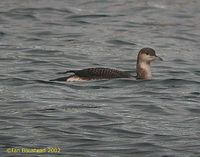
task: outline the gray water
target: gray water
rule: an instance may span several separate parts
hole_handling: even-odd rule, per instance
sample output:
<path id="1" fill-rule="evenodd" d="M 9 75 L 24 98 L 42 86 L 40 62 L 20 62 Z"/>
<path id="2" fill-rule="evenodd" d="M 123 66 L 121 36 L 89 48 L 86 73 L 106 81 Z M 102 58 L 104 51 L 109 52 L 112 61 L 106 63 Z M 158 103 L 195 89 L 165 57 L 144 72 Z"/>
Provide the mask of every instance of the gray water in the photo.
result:
<path id="1" fill-rule="evenodd" d="M 145 0 L 57 0 L 0 0 L 0 156 L 33 156 L 98 157 L 200 157 L 200 151 L 200 51 L 200 1 L 194 0 L 155 0 L 151 1 Z M 134 75 L 135 73 L 136 56 L 139 50 L 144 47 L 152 47 L 165 60 L 161 62 L 154 62 L 152 66 L 153 80 L 147 81 L 139 81 L 134 79 L 120 79 L 65 83 L 48 81 L 52 79 L 65 76 L 56 73 L 71 69 L 79 69 L 91 67 L 108 67 L 128 71 Z M 17 149 L 28 148 L 42 148 L 47 149 L 48 147 L 59 148 L 60 152 L 48 153 L 41 153 L 7 152 L 9 148 Z"/>

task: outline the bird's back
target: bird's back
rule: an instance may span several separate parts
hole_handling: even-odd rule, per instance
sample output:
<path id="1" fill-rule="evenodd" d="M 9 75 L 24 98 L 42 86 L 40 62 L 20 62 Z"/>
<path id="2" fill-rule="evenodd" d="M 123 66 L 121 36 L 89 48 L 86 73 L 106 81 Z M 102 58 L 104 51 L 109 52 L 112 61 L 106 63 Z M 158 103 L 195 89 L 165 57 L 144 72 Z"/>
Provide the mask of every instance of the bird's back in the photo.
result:
<path id="1" fill-rule="evenodd" d="M 131 77 L 131 75 L 125 72 L 114 69 L 98 67 L 96 68 L 90 68 L 79 70 L 71 70 L 64 72 L 67 73 L 75 73 L 69 76 L 56 79 L 50 81 L 79 81 L 86 80 L 101 79 L 105 79 L 122 78 L 127 78 Z"/>
<path id="2" fill-rule="evenodd" d="M 128 73 L 114 69 L 106 68 L 87 68 L 87 69 L 72 71 L 70 72 L 74 72 L 76 76 L 82 77 L 90 79 L 103 79 L 120 78 L 127 78 L 131 76 Z"/>

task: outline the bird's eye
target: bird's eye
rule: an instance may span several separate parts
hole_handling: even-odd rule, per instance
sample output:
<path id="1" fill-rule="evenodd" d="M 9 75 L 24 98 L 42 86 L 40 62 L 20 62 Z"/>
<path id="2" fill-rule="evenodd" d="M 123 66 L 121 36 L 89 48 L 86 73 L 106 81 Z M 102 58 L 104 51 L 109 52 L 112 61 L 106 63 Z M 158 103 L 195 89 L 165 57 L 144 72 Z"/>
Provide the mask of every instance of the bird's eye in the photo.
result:
<path id="1" fill-rule="evenodd" d="M 147 53 L 146 51 L 146 55 L 149 55 L 148 51 Z"/>

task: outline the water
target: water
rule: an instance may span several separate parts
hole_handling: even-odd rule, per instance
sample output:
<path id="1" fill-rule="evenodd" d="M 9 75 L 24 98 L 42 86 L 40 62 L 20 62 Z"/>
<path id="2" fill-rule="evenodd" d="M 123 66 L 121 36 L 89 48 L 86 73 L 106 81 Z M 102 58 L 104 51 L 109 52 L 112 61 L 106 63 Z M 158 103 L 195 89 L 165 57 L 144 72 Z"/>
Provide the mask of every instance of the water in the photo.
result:
<path id="1" fill-rule="evenodd" d="M 125 1 L 119 0 L 70 0 L 66 1 L 46 0 L 25 1 L 21 0 L 1 0 L 0 5 L 0 94 L 0 152 L 1 156 L 33 156 L 100 157 L 200 157 L 200 151 L 200 107 L 199 103 L 200 99 L 200 55 L 199 51 L 200 47 L 200 17 L 200 1 L 174 0 L 156 0 L 152 1 L 142 0 Z M 91 81 L 83 83 L 65 83 L 49 82 L 48 80 L 63 76 L 56 73 L 71 69 L 76 69 L 99 66 L 116 68 L 134 73 L 137 53 L 139 49 L 148 46 L 154 48 L 159 56 L 163 58 L 164 62 L 156 62 L 152 65 L 153 81 L 138 81 L 134 79 L 123 79 Z M 30 154 L 22 152 L 22 148 L 61 148 L 60 152 L 48 153 L 34 153 Z M 21 150 L 18 152 L 6 152 L 10 148 L 15 148 Z"/>

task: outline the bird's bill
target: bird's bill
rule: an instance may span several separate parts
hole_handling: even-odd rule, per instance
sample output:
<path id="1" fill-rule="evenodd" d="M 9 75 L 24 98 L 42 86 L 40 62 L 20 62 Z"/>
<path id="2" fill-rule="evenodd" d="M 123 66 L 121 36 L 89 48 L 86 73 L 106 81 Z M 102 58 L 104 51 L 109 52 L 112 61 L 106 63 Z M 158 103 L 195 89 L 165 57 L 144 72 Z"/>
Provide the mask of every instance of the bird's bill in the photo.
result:
<path id="1" fill-rule="evenodd" d="M 154 58 L 157 60 L 163 61 L 163 59 L 161 57 L 157 56 Z"/>

